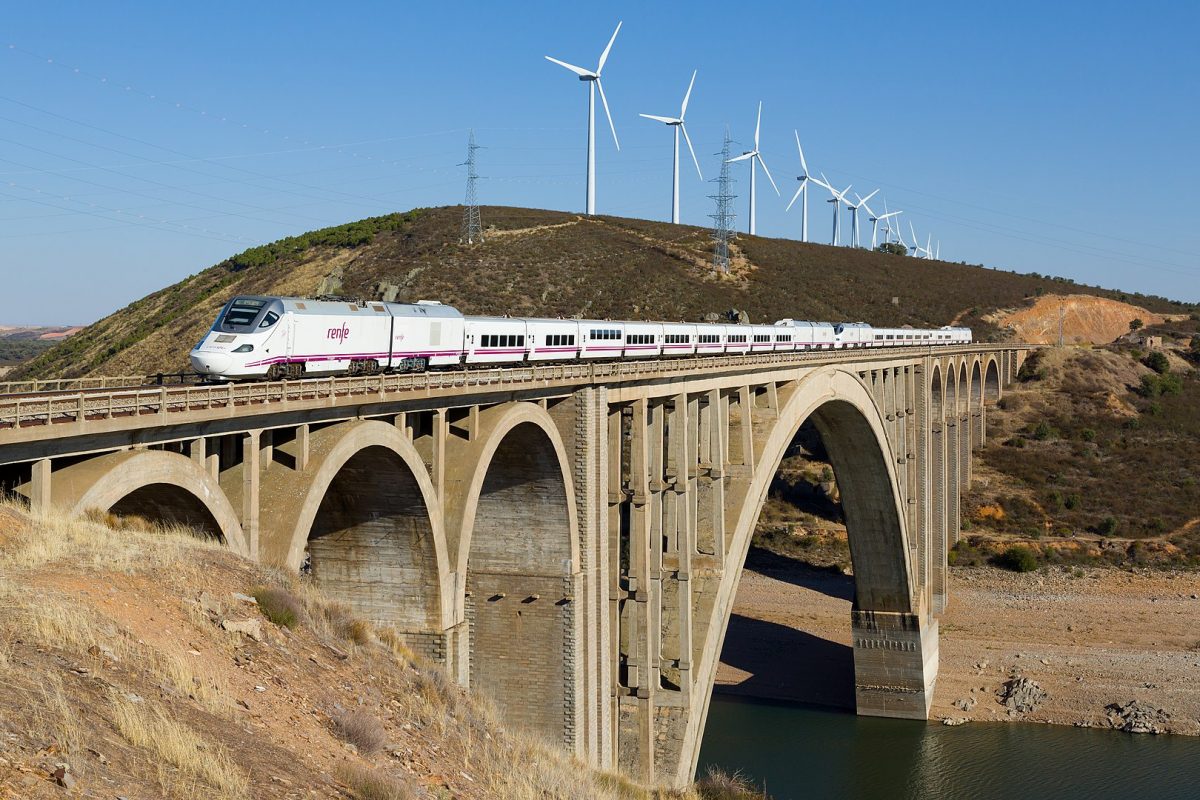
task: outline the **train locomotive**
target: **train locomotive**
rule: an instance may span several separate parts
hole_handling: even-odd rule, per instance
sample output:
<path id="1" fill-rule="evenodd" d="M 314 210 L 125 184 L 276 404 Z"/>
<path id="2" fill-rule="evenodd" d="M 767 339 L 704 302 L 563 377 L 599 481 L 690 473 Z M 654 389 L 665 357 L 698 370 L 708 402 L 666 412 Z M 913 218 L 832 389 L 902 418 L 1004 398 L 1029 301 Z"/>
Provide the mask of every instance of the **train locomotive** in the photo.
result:
<path id="1" fill-rule="evenodd" d="M 237 296 L 224 306 L 209 332 L 190 352 L 191 367 L 207 380 L 296 379 L 308 376 L 356 375 L 386 372 L 421 372 L 429 369 L 467 366 L 718 355 L 877 347 L 938 346 L 971 343 L 970 328 L 877 328 L 864 323 L 832 323 L 782 319 L 771 325 L 724 324 L 465 316 L 456 309 L 435 301 L 397 303 L 262 296 Z"/>

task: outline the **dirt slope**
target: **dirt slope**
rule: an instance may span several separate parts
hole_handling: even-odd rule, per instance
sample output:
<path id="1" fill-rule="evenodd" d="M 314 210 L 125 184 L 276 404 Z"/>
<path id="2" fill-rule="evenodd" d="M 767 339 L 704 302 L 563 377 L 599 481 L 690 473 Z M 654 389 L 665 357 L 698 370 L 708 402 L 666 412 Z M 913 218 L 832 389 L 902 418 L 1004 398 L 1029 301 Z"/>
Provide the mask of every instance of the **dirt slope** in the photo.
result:
<path id="1" fill-rule="evenodd" d="M 385 630 L 374 629 L 310 589 L 181 533 L 114 530 L 102 521 L 29 518 L 15 507 L 0 504 L 0 798 L 116 797 L 233 800 L 268 798 L 357 798 L 379 800 L 418 798 L 563 798 L 671 798 L 700 800 L 694 792 L 654 794 L 622 779 L 593 772 L 557 752 L 503 730 L 487 704 L 465 694 L 436 670 L 420 663 Z M 257 603 L 245 594 L 265 585 L 276 587 Z"/>
<path id="2" fill-rule="evenodd" d="M 1017 308 L 1038 294 L 1082 287 L 1052 278 L 741 234 L 736 241 L 733 273 L 719 277 L 711 271 L 711 241 L 708 229 L 613 217 L 592 217 L 530 209 L 487 207 L 482 212 L 488 238 L 481 246 L 458 245 L 461 208 L 424 209 L 317 231 L 247 251 L 113 313 L 22 368 L 13 378 L 44 378 L 96 374 L 117 375 L 184 370 L 188 351 L 210 325 L 222 304 L 236 293 L 339 294 L 360 298 L 439 299 L 469 313 L 699 320 L 706 313 L 742 308 L 757 322 L 789 317 L 836 320 L 867 320 L 880 325 L 944 325 L 956 317 L 986 338 L 1000 331 L 981 317 L 999 308 Z M 1182 305 L 1146 297 L 1138 302 L 1162 313 L 1187 311 Z M 1094 293 L 1119 298 L 1125 295 L 1096 289 Z"/>
<path id="3" fill-rule="evenodd" d="M 1011 329 L 1017 340 L 1039 344 L 1058 343 L 1061 323 L 1063 338 L 1066 344 L 1106 344 L 1129 332 L 1131 320 L 1140 319 L 1146 326 L 1164 322 L 1168 316 L 1152 312 L 1143 307 L 1111 299 L 1089 295 L 1072 294 L 1068 295 L 1046 295 L 1039 298 L 1030 306 L 1015 310 L 1002 311 L 988 318 L 1000 327 Z"/>

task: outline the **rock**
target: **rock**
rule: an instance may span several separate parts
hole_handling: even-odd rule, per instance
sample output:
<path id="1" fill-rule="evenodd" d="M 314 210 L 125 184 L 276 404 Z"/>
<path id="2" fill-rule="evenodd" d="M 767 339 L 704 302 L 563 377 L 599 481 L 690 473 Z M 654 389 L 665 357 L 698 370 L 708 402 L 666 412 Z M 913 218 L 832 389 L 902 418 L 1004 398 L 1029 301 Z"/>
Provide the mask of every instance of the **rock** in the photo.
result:
<path id="1" fill-rule="evenodd" d="M 1166 733 L 1171 718 L 1169 713 L 1150 704 L 1132 700 L 1123 705 L 1114 703 L 1105 707 L 1109 723 L 1113 728 L 1131 733 L 1142 733 L 1159 734 Z"/>
<path id="2" fill-rule="evenodd" d="M 974 708 L 977 703 L 976 697 L 971 696 L 958 699 L 952 704 L 961 711 L 969 711 Z"/>
<path id="3" fill-rule="evenodd" d="M 69 791 L 75 788 L 77 781 L 71 773 L 67 765 L 59 765 L 51 774 L 52 778 L 57 785 Z"/>
<path id="4" fill-rule="evenodd" d="M 258 603 L 257 599 L 251 596 L 236 592 L 231 593 L 232 598 L 239 601 L 257 605 Z"/>
<path id="5" fill-rule="evenodd" d="M 222 603 L 206 591 L 201 593 L 198 599 L 198 603 L 201 610 L 205 613 L 218 617 L 223 613 Z"/>
<path id="6" fill-rule="evenodd" d="M 1036 682 L 1024 677 L 1016 677 L 1004 683 L 998 693 L 1000 701 L 1012 712 L 1026 713 L 1034 711 L 1047 698 L 1047 693 Z"/>
<path id="7" fill-rule="evenodd" d="M 256 641 L 262 641 L 262 632 L 260 620 L 256 619 L 237 620 L 237 621 L 226 619 L 220 623 L 223 629 L 231 632 L 243 634 Z"/>
<path id="8" fill-rule="evenodd" d="M 966 723 L 970 720 L 964 717 L 956 717 L 954 718 L 945 718 L 942 720 L 942 724 L 948 726 L 958 726 Z"/>

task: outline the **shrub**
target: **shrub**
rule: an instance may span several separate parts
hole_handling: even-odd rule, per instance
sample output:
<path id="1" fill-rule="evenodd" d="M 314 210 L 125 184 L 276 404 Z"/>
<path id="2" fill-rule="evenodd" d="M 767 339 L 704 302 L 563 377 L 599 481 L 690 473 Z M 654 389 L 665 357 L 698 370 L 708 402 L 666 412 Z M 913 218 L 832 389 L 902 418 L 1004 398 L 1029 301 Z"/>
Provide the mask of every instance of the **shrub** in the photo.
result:
<path id="1" fill-rule="evenodd" d="M 1002 568 L 1021 573 L 1030 572 L 1036 569 L 1039 565 L 1038 557 L 1034 550 L 1024 545 L 1012 545 L 994 558 L 995 564 Z"/>
<path id="2" fill-rule="evenodd" d="M 1139 318 L 1135 318 L 1129 322 L 1129 328 L 1131 332 L 1140 329 L 1144 326 L 1144 322 Z"/>
<path id="3" fill-rule="evenodd" d="M 1044 441 L 1055 436 L 1057 432 L 1046 420 L 1041 420 L 1034 428 L 1032 432 L 1033 438 L 1039 441 Z"/>
<path id="4" fill-rule="evenodd" d="M 421 795 L 408 781 L 387 775 L 380 771 L 364 766 L 346 763 L 338 768 L 338 778 L 350 789 L 351 795 L 356 800 L 414 800 Z"/>
<path id="5" fill-rule="evenodd" d="M 750 782 L 739 774 L 735 773 L 731 775 L 722 771 L 718 768 L 710 767 L 706 775 L 695 784 L 695 789 L 701 800 L 767 800 L 767 795 L 753 786 Z"/>
<path id="6" fill-rule="evenodd" d="M 1081 504 L 1081 497 L 1077 494 L 1066 495 L 1063 502 L 1066 509 L 1073 510 L 1080 508 Z"/>
<path id="7" fill-rule="evenodd" d="M 1096 431 L 1090 428 L 1085 428 L 1080 431 L 1080 438 L 1086 442 L 1094 442 L 1096 437 Z"/>
<path id="8" fill-rule="evenodd" d="M 291 629 L 295 629 L 305 618 L 304 606 L 300 599 L 285 589 L 278 587 L 258 587 L 251 593 L 255 598 L 262 613 L 273 624 Z"/>
<path id="9" fill-rule="evenodd" d="M 1160 351 L 1152 351 L 1147 355 L 1143 361 L 1145 365 L 1161 375 L 1167 373 L 1170 368 L 1170 364 L 1166 354 Z"/>
<path id="10" fill-rule="evenodd" d="M 358 710 L 342 712 L 332 717 L 333 731 L 343 740 L 355 746 L 361 755 L 369 756 L 381 750 L 386 741 L 386 734 L 380 722 L 375 717 Z"/>

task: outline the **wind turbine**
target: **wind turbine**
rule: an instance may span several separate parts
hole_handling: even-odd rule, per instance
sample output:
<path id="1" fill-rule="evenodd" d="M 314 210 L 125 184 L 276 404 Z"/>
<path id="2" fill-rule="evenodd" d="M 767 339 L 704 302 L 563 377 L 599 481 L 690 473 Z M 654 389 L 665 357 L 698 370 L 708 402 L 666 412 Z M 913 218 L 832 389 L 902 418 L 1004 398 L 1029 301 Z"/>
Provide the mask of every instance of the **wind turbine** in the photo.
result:
<path id="1" fill-rule="evenodd" d="M 923 250 L 919 244 L 919 241 L 910 219 L 909 223 L 912 236 L 914 253 L 916 258 L 923 258 L 922 254 Z"/>
<path id="2" fill-rule="evenodd" d="M 807 186 L 810 180 L 824 186 L 820 181 L 810 176 L 798 135 L 798 131 L 794 131 L 802 169 L 802 174 L 796 177 L 800 185 L 784 212 L 791 209 L 797 198 L 802 198 L 802 242 L 808 242 L 808 201 Z"/>
<path id="3" fill-rule="evenodd" d="M 761 122 L 762 101 L 760 101 L 754 139 L 754 149 L 746 152 L 739 156 L 729 159 L 729 163 L 750 159 L 751 166 L 750 187 L 749 234 L 753 236 L 756 232 L 756 206 L 755 199 L 756 173 L 755 162 L 761 165 L 778 196 L 779 192 L 759 151 L 759 141 Z"/>
<path id="4" fill-rule="evenodd" d="M 848 185 L 845 189 L 839 192 L 829 183 L 827 178 L 821 172 L 822 179 L 821 184 L 831 193 L 832 197 L 827 202 L 834 204 L 833 211 L 833 228 L 831 244 L 835 246 L 840 246 L 840 207 L 841 203 L 849 204 L 844 195 L 851 189 L 852 185 Z"/>
<path id="5" fill-rule="evenodd" d="M 940 260 L 940 241 L 939 239 L 936 245 L 935 260 Z"/>
<path id="6" fill-rule="evenodd" d="M 903 213 L 903 211 L 896 211 L 869 218 L 873 224 L 872 237 L 872 249 L 876 249 L 876 231 L 878 223 L 882 220 L 887 226 L 885 229 L 885 240 L 890 242 L 891 229 L 889 219 L 897 216 Z"/>
<path id="7" fill-rule="evenodd" d="M 703 177 L 691 142 L 686 130 L 684 119 L 686 110 L 697 72 L 694 70 L 692 78 L 682 103 L 679 117 L 675 118 L 645 114 L 639 114 L 645 118 L 661 122 L 674 128 L 673 174 L 672 217 L 671 221 L 676 224 L 680 223 L 679 202 L 679 133 L 682 131 L 699 176 L 703 181 Z"/>
<path id="8" fill-rule="evenodd" d="M 588 115 L 587 162 L 586 195 L 586 214 L 595 215 L 595 159 L 594 108 L 595 94 L 598 89 L 618 152 L 620 148 L 614 125 L 601 82 L 601 74 L 615 39 L 623 23 L 619 22 L 600 57 L 597 68 L 593 71 L 582 68 L 551 57 L 547 55 L 546 59 L 567 69 L 576 74 L 580 81 L 586 82 L 589 88 Z"/>
<path id="9" fill-rule="evenodd" d="M 860 208 L 866 205 L 866 201 L 879 192 L 878 188 L 864 198 L 856 193 L 857 203 L 853 204 L 847 202 L 847 206 L 852 213 L 852 232 L 854 243 L 854 247 L 860 248 L 860 242 L 858 220 L 858 213 Z M 868 214 L 870 210 L 868 206 Z"/>

